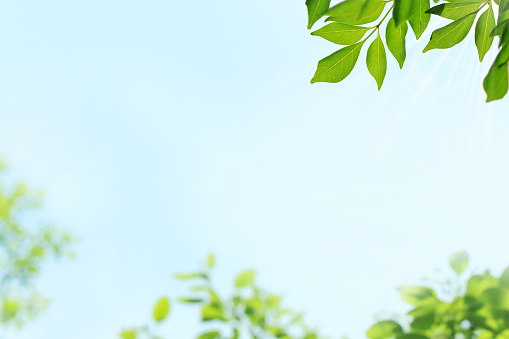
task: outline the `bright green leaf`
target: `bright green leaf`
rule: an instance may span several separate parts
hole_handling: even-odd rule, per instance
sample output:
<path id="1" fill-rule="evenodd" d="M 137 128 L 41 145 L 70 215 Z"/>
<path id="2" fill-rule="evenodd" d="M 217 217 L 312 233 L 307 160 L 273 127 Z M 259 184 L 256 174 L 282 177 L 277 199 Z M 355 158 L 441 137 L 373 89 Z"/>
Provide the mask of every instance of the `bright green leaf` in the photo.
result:
<path id="1" fill-rule="evenodd" d="M 359 42 L 359 43 L 343 48 L 323 59 L 319 61 L 317 69 L 314 76 L 311 81 L 311 83 L 322 82 L 336 83 L 345 79 L 352 71 L 357 61 L 363 42 Z"/>
<path id="2" fill-rule="evenodd" d="M 396 26 L 395 21 L 391 18 L 388 23 L 386 29 L 386 39 L 387 47 L 398 62 L 401 69 L 406 58 L 406 47 L 405 43 L 406 37 L 408 30 L 408 26 L 405 22 L 398 26 Z"/>
<path id="3" fill-rule="evenodd" d="M 481 4 L 477 2 L 458 2 L 456 3 L 444 3 L 433 7 L 429 9 L 426 13 L 433 14 L 440 16 L 447 19 L 456 20 L 461 18 L 478 10 Z"/>
<path id="4" fill-rule="evenodd" d="M 252 284 L 255 276 L 255 271 L 253 270 L 248 270 L 239 274 L 237 278 L 236 277 L 235 285 L 238 287 L 244 287 Z"/>
<path id="5" fill-rule="evenodd" d="M 215 258 L 213 254 L 209 254 L 207 258 L 207 267 L 209 268 L 213 268 L 213 267 L 215 263 Z"/>
<path id="6" fill-rule="evenodd" d="M 508 65 L 507 61 L 501 64 L 501 60 L 507 52 L 509 48 L 509 45 L 505 45 L 500 52 L 485 78 L 483 83 L 484 89 L 487 94 L 487 102 L 489 102 L 503 98 L 507 94 L 509 87 L 508 78 Z"/>
<path id="7" fill-rule="evenodd" d="M 376 323 L 368 330 L 366 334 L 369 339 L 386 339 L 395 337 L 398 334 L 403 332 L 402 328 L 397 322 L 390 320 L 386 320 L 384 321 L 380 321 Z"/>
<path id="8" fill-rule="evenodd" d="M 423 52 L 426 52 L 432 49 L 443 49 L 450 48 L 459 43 L 466 37 L 472 26 L 476 16 L 476 11 L 443 27 L 434 31 L 429 42 L 425 48 Z"/>
<path id="9" fill-rule="evenodd" d="M 421 37 L 428 25 L 430 20 L 431 15 L 425 12 L 430 8 L 430 0 L 416 0 L 413 7 L 411 16 L 408 20 L 417 39 Z"/>
<path id="10" fill-rule="evenodd" d="M 154 320 L 157 322 L 164 320 L 167 316 L 169 312 L 170 308 L 170 303 L 168 299 L 169 298 L 164 297 L 159 300 L 154 308 L 153 315 Z"/>
<path id="11" fill-rule="evenodd" d="M 121 333 L 120 334 L 120 338 L 125 339 L 136 339 L 137 337 L 137 332 L 133 330 L 129 330 L 131 331 L 124 331 Z"/>
<path id="12" fill-rule="evenodd" d="M 314 24 L 329 10 L 330 2 L 330 0 L 306 0 L 306 4 L 308 12 L 308 29 L 311 29 Z"/>
<path id="13" fill-rule="evenodd" d="M 379 34 L 378 34 L 376 39 L 373 41 L 368 49 L 366 62 L 369 71 L 376 81 L 378 86 L 378 90 L 380 90 L 382 86 L 386 74 L 387 66 L 387 62 L 385 48 L 383 44 L 382 40 Z"/>
<path id="14" fill-rule="evenodd" d="M 194 273 L 184 274 L 175 274 L 174 277 L 179 280 L 189 280 L 199 278 L 207 279 L 207 275 L 204 273 L 198 272 Z"/>
<path id="15" fill-rule="evenodd" d="M 218 331 L 211 331 L 209 332 L 204 333 L 197 337 L 197 339 L 217 339 L 222 337 Z"/>
<path id="16" fill-rule="evenodd" d="M 383 12 L 386 3 L 381 0 L 369 0 L 369 2 L 365 2 L 365 0 L 345 0 L 330 9 L 326 14 L 330 16 L 326 21 L 333 21 L 353 25 L 360 25 L 369 23 L 375 21 Z M 365 7 L 362 14 L 359 9 Z"/>
<path id="17" fill-rule="evenodd" d="M 493 30 L 495 26 L 495 18 L 493 10 L 490 4 L 489 9 L 484 12 L 480 17 L 476 25 L 475 32 L 475 41 L 478 51 L 479 59 L 482 63 L 484 57 L 491 47 L 493 39 L 490 34 Z"/>
<path id="18" fill-rule="evenodd" d="M 364 35 L 369 28 L 356 26 L 340 23 L 331 23 L 312 33 L 312 35 L 319 36 L 327 40 L 340 45 L 351 45 L 357 43 Z"/>

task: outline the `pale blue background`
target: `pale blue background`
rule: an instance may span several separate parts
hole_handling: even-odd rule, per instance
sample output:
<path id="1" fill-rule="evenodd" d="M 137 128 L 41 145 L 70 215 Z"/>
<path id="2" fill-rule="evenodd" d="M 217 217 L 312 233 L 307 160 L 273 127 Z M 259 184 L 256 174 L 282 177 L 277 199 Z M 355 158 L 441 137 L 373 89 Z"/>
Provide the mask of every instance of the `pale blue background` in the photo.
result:
<path id="1" fill-rule="evenodd" d="M 431 31 L 417 43 L 409 33 L 409 56 L 403 72 L 391 56 L 383 92 L 377 93 L 375 82 L 367 73 L 363 54 L 351 76 L 341 84 L 309 84 L 318 60 L 335 50 L 332 44 L 307 34 L 304 0 L 250 1 L 32 1 L 4 2 L 0 12 L 0 153 L 17 176 L 47 190 L 46 219 L 81 236 L 77 261 L 47 265 L 40 281 L 41 290 L 53 301 L 47 313 L 22 331 L 4 334 L 7 339 L 67 339 L 114 338 L 123 326 L 140 324 L 149 318 L 152 305 L 159 295 L 180 296 L 185 290 L 183 284 L 172 281 L 172 273 L 197 267 L 210 250 L 218 257 L 217 277 L 221 290 L 227 291 L 235 272 L 249 266 L 259 270 L 259 283 L 285 295 L 286 305 L 307 311 L 309 322 L 318 325 L 327 335 L 361 338 L 374 315 L 382 311 L 404 312 L 408 308 L 398 300 L 396 286 L 420 283 L 420 277 L 434 274 L 434 268 L 446 269 L 447 256 L 458 249 L 467 249 L 480 267 L 490 267 L 498 274 L 509 262 L 507 244 L 509 233 L 509 100 L 485 105 L 481 82 L 493 56 L 479 65 L 472 37 L 452 51 L 421 53 Z M 168 338 L 189 338 L 200 332 L 197 309 L 178 306 L 164 331 Z"/>

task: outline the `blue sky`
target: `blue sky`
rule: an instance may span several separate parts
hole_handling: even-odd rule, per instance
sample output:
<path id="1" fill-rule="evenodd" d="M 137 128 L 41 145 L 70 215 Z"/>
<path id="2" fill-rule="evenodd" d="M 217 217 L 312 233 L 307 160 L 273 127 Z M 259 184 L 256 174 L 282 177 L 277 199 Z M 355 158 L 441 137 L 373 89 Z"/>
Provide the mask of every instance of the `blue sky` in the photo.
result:
<path id="1" fill-rule="evenodd" d="M 248 266 L 258 270 L 259 283 L 284 295 L 287 305 L 306 311 L 310 322 L 321 327 L 327 335 L 361 338 L 374 315 L 383 311 L 405 312 L 406 306 L 398 300 L 396 286 L 418 283 L 437 268 L 445 270 L 448 255 L 460 249 L 469 250 L 477 267 L 490 267 L 496 274 L 509 264 L 506 248 L 508 235 L 509 143 L 508 100 L 485 105 L 481 82 L 492 58 L 479 65 L 472 37 L 452 50 L 421 53 L 430 31 L 418 43 L 409 38 L 408 60 L 402 72 L 390 55 L 387 78 L 380 93 L 366 69 L 363 53 L 351 77 L 339 84 L 309 84 L 318 60 L 334 51 L 334 45 L 307 34 L 305 4 L 289 0 L 248 2 L 229 1 L 192 4 L 181 1 L 53 1 L 6 2 L 0 12 L 0 154 L 18 177 L 46 190 L 45 218 L 81 236 L 77 260 L 48 265 L 40 280 L 41 289 L 53 302 L 48 312 L 21 332 L 8 332 L 8 339 L 74 338 L 114 338 L 120 328 L 145 322 L 158 295 L 177 297 L 186 291 L 183 285 L 172 280 L 172 273 L 196 268 L 209 251 L 216 253 L 218 263 L 217 278 L 220 289 L 227 291 L 235 273 Z M 177 306 L 164 332 L 170 337 L 190 338 L 199 331 L 197 310 Z"/>

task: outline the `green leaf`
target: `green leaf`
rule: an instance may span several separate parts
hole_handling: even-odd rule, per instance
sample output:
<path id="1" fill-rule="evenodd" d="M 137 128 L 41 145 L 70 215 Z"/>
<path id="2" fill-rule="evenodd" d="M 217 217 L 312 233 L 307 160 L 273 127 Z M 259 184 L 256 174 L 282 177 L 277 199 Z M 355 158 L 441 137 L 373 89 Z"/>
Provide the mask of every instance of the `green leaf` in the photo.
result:
<path id="1" fill-rule="evenodd" d="M 208 304 L 210 305 L 205 305 L 202 309 L 202 321 L 209 321 L 216 320 L 225 321 L 224 312 L 220 305 L 214 304 Z"/>
<path id="2" fill-rule="evenodd" d="M 394 0 L 393 17 L 397 26 L 398 26 L 402 23 L 405 22 L 412 16 L 415 5 L 416 6 L 415 2 L 419 1 L 417 0 Z"/>
<path id="3" fill-rule="evenodd" d="M 221 336 L 219 332 L 217 331 L 212 331 L 201 334 L 196 338 L 198 339 L 216 339 L 221 338 Z"/>
<path id="4" fill-rule="evenodd" d="M 499 13 L 497 22 L 502 22 L 508 19 L 509 19 L 509 0 L 501 0 L 500 2 L 499 9 Z"/>
<path id="5" fill-rule="evenodd" d="M 378 86 L 378 90 L 380 90 L 382 86 L 386 74 L 387 66 L 387 62 L 385 48 L 378 32 L 377 38 L 373 41 L 368 49 L 366 62 L 369 71 L 376 81 Z"/>
<path id="6" fill-rule="evenodd" d="M 306 0 L 306 4 L 308 12 L 308 29 L 311 29 L 314 24 L 329 10 L 330 4 L 330 0 Z"/>
<path id="7" fill-rule="evenodd" d="M 422 334 L 416 333 L 402 333 L 397 336 L 396 339 L 428 339 L 428 337 Z"/>
<path id="8" fill-rule="evenodd" d="M 330 16 L 326 21 L 333 21 L 353 25 L 360 25 L 372 22 L 379 18 L 382 13 L 386 3 L 382 0 L 369 0 L 369 3 L 364 0 L 346 0 L 331 8 L 326 14 Z M 360 14 L 359 8 L 365 8 Z"/>
<path id="9" fill-rule="evenodd" d="M 364 36 L 366 32 L 369 28 L 356 26 L 340 23 L 331 23 L 316 31 L 311 34 L 314 35 L 319 36 L 327 40 L 340 45 L 350 45 L 354 44 L 360 40 Z"/>
<path id="10" fill-rule="evenodd" d="M 451 268 L 458 274 L 459 274 L 465 270 L 468 265 L 468 259 L 469 261 L 468 253 L 465 251 L 460 251 L 450 256 L 449 261 Z"/>
<path id="11" fill-rule="evenodd" d="M 481 3 L 475 2 L 459 2 L 455 3 L 444 3 L 433 7 L 429 9 L 426 13 L 433 14 L 449 19 L 456 20 L 474 12 L 479 9 Z"/>
<path id="12" fill-rule="evenodd" d="M 398 334 L 403 332 L 402 328 L 397 322 L 390 320 L 386 320 L 384 321 L 380 321 L 376 323 L 370 327 L 366 334 L 369 339 L 386 339 L 395 337 Z"/>
<path id="13" fill-rule="evenodd" d="M 255 276 L 255 271 L 253 270 L 248 270 L 239 274 L 235 281 L 235 286 L 240 287 L 244 287 L 252 284 Z"/>
<path id="14" fill-rule="evenodd" d="M 509 24 L 509 19 L 506 20 L 501 22 L 499 20 L 499 22 L 491 32 L 490 35 L 490 37 L 498 36 L 502 35 L 503 32 Z"/>
<path id="15" fill-rule="evenodd" d="M 395 21 L 391 18 L 388 23 L 386 29 L 386 37 L 387 47 L 398 62 L 401 69 L 406 58 L 406 47 L 405 43 L 408 30 L 408 26 L 405 22 L 398 26 L 396 26 Z"/>
<path id="16" fill-rule="evenodd" d="M 488 274 L 483 275 L 474 275 L 469 279 L 467 284 L 466 295 L 474 297 L 479 298 L 485 290 L 492 287 L 496 287 L 498 284 L 498 280 L 494 277 Z"/>
<path id="17" fill-rule="evenodd" d="M 493 38 L 489 36 L 493 30 L 495 26 L 495 18 L 493 10 L 490 3 L 489 9 L 484 12 L 480 17 L 476 25 L 475 32 L 475 41 L 478 51 L 479 59 L 482 63 L 484 57 L 491 47 L 493 42 Z"/>
<path id="18" fill-rule="evenodd" d="M 157 322 L 164 320 L 167 316 L 169 312 L 170 308 L 170 304 L 168 298 L 164 297 L 159 300 L 154 308 L 153 315 L 154 320 Z"/>
<path id="19" fill-rule="evenodd" d="M 322 82 L 336 83 L 345 79 L 352 71 L 358 59 L 360 51 L 364 42 L 363 41 L 358 43 L 341 49 L 319 61 L 317 69 L 314 76 L 311 81 L 311 83 Z"/>
<path id="20" fill-rule="evenodd" d="M 425 12 L 430 8 L 430 0 L 416 0 L 413 7 L 411 16 L 408 20 L 417 39 L 419 39 L 422 35 L 426 29 L 429 23 L 431 15 Z"/>
<path id="21" fill-rule="evenodd" d="M 509 289 L 509 267 L 504 270 L 499 279 L 499 286 L 506 289 Z"/>
<path id="22" fill-rule="evenodd" d="M 209 269 L 214 267 L 215 262 L 215 258 L 213 254 L 209 254 L 207 258 L 207 266 Z"/>
<path id="23" fill-rule="evenodd" d="M 174 277 L 179 280 L 189 280 L 199 278 L 207 279 L 208 277 L 205 273 L 197 272 L 196 273 L 182 274 L 175 274 Z"/>
<path id="24" fill-rule="evenodd" d="M 125 339 L 136 339 L 137 337 L 137 332 L 133 330 L 129 330 L 131 331 L 124 331 L 121 333 L 120 334 L 120 338 Z"/>
<path id="25" fill-rule="evenodd" d="M 483 82 L 484 89 L 487 94 L 487 102 L 502 99 L 507 93 L 509 88 L 508 71 L 508 65 L 507 61 L 506 56 L 509 50 L 509 45 L 505 45 L 499 53 Z M 506 61 L 503 62 L 504 58 Z"/>
<path id="26" fill-rule="evenodd" d="M 178 301 L 184 303 L 198 303 L 203 302 L 203 298 L 179 298 Z"/>
<path id="27" fill-rule="evenodd" d="M 453 22 L 441 28 L 434 31 L 429 42 L 425 48 L 423 52 L 426 52 L 432 49 L 445 49 L 450 48 L 459 43 L 466 37 L 472 26 L 476 16 L 477 11 Z"/>
<path id="28" fill-rule="evenodd" d="M 401 295 L 402 299 L 411 304 L 415 306 L 419 306 L 428 305 L 437 302 L 436 295 L 433 289 L 427 287 L 417 286 L 405 286 L 398 289 Z"/>
<path id="29" fill-rule="evenodd" d="M 509 291 L 505 289 L 499 288 L 489 288 L 483 292 L 482 296 L 482 300 L 486 303 L 495 308 L 500 309 L 504 309 L 509 310 Z"/>
<path id="30" fill-rule="evenodd" d="M 410 325 L 413 330 L 424 331 L 422 330 L 427 330 L 431 328 L 435 321 L 435 312 L 431 312 L 424 315 L 418 317 L 414 317 L 414 318 Z"/>

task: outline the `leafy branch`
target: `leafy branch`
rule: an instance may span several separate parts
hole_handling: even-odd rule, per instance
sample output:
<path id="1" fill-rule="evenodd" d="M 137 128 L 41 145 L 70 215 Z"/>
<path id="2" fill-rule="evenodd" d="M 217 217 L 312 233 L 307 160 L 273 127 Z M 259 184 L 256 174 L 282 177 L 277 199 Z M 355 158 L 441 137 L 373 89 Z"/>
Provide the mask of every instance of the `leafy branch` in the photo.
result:
<path id="1" fill-rule="evenodd" d="M 431 8 L 430 0 L 345 0 L 331 7 L 330 0 L 306 0 L 308 12 L 308 28 L 311 29 L 318 20 L 325 16 L 326 25 L 312 33 L 336 44 L 346 46 L 319 61 L 317 69 L 310 83 L 322 82 L 337 83 L 343 80 L 351 73 L 357 62 L 364 43 L 377 32 L 367 51 L 366 63 L 368 70 L 375 80 L 380 91 L 387 71 L 387 60 L 385 48 L 380 32 L 380 27 L 390 15 L 385 32 L 385 40 L 387 47 L 402 69 L 406 58 L 406 38 L 409 24 L 418 41 L 428 26 L 431 15 L 436 15 L 453 21 L 445 26 L 434 31 L 423 52 L 435 49 L 448 49 L 462 42 L 471 30 L 477 17 L 479 17 L 475 26 L 475 42 L 481 62 L 492 47 L 495 37 L 499 38 L 499 52 L 483 82 L 488 102 L 502 98 L 507 94 L 509 87 L 508 67 L 509 59 L 509 0 L 448 0 Z M 498 17 L 496 20 L 494 7 L 498 7 Z M 365 26 L 383 18 L 374 26 Z M 385 12 L 388 3 L 392 3 L 391 7 Z"/>

